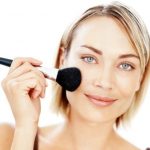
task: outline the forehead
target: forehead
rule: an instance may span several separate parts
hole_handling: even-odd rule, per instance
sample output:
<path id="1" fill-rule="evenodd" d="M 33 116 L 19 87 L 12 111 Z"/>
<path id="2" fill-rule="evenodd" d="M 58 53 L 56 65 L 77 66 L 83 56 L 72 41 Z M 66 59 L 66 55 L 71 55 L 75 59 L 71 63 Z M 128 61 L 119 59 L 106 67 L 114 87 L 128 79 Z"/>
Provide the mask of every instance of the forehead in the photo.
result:
<path id="1" fill-rule="evenodd" d="M 83 44 L 87 44 L 93 46 L 97 48 L 111 50 L 116 50 L 127 51 L 136 53 L 135 49 L 125 29 L 121 23 L 115 19 L 111 17 L 105 16 L 96 16 L 88 19 L 79 24 L 79 25 L 74 34 L 72 45 L 73 46 L 79 46 Z"/>

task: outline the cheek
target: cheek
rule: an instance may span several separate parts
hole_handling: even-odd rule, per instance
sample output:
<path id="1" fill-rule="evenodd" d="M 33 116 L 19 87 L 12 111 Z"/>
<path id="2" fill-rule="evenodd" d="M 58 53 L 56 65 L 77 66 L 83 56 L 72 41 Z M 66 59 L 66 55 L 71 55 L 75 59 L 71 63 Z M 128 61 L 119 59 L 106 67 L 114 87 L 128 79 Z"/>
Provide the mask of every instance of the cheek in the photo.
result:
<path id="1" fill-rule="evenodd" d="M 129 98 L 134 96 L 135 92 L 136 92 L 139 85 L 139 77 L 137 73 L 136 75 L 132 75 L 120 76 L 117 77 L 116 85 L 117 89 L 122 95 L 123 97 L 128 99 Z"/>
<path id="2" fill-rule="evenodd" d="M 130 107 L 132 102 L 135 99 L 133 99 L 135 94 L 137 90 L 137 86 L 139 85 L 139 80 L 138 73 L 137 75 L 131 76 L 119 76 L 116 81 L 116 88 L 117 92 L 116 93 L 118 94 L 115 94 L 119 96 L 118 97 L 120 100 L 117 107 L 118 112 L 120 115 L 126 112 L 129 107 Z"/>
<path id="3" fill-rule="evenodd" d="M 82 83 L 84 86 L 89 85 L 89 86 L 93 85 L 94 81 L 98 78 L 99 78 L 100 74 L 100 70 L 98 67 L 98 69 L 95 67 L 89 66 L 91 67 L 81 66 L 79 67 L 83 69 L 81 69 L 82 71 Z"/>
<path id="4" fill-rule="evenodd" d="M 75 112 L 81 115 L 81 113 L 83 117 L 85 113 L 86 114 L 87 111 L 86 108 L 85 104 L 83 100 L 84 98 L 80 91 L 79 90 L 78 88 L 77 90 L 73 92 L 68 92 L 67 90 L 66 95 L 71 108 L 72 112 Z"/>

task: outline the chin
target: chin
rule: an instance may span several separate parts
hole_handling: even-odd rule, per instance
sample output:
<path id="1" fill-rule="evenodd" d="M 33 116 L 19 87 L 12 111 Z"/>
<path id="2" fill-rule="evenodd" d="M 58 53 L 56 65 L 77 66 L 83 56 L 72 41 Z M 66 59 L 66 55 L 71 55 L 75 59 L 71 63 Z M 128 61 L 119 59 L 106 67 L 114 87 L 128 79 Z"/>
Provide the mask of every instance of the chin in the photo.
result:
<path id="1" fill-rule="evenodd" d="M 116 123 L 115 122 L 115 121 L 118 116 L 114 115 L 112 115 L 114 114 L 109 112 L 111 111 L 106 112 L 100 111 L 102 110 L 98 110 L 90 109 L 90 110 L 84 107 L 83 109 L 83 107 L 79 109 L 72 109 L 75 111 L 72 111 L 72 113 L 73 115 L 71 116 L 76 116 L 77 120 L 81 121 L 82 122 L 90 123 L 99 124 L 109 122 L 113 123 L 112 122 Z"/>
<path id="2" fill-rule="evenodd" d="M 115 102 L 112 104 L 105 103 L 105 105 L 102 103 L 95 103 L 95 100 L 94 102 L 89 100 L 84 94 L 79 93 L 75 95 L 76 92 L 74 93 L 67 92 L 67 97 L 71 107 L 71 115 L 72 117 L 76 116 L 77 119 L 83 121 L 91 123 L 100 123 L 111 122 L 115 122 L 115 121 L 120 114 L 118 114 L 118 110 L 116 113 L 116 104 Z M 109 105 L 106 105 L 107 104 Z"/>

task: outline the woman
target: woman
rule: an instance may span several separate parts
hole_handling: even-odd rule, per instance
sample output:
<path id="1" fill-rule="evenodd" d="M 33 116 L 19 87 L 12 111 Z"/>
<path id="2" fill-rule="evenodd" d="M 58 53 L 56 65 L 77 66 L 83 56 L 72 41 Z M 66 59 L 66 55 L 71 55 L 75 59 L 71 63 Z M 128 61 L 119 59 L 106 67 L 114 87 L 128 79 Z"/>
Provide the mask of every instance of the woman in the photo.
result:
<path id="1" fill-rule="evenodd" d="M 61 68 L 75 66 L 81 70 L 82 77 L 82 81 L 79 87 L 73 92 L 66 91 L 58 85 L 54 85 L 55 96 L 54 100 L 56 110 L 64 114 L 66 119 L 64 123 L 58 125 L 41 128 L 38 128 L 38 121 L 40 113 L 40 98 L 44 97 L 47 84 L 43 75 L 35 66 L 41 65 L 41 61 L 31 58 L 18 58 L 14 60 L 7 76 L 3 81 L 2 85 L 11 107 L 16 123 L 15 130 L 7 125 L 1 125 L 0 130 L 4 132 L 0 139 L 1 149 L 22 150 L 33 150 L 34 146 L 41 150 L 115 150 L 138 150 L 138 148 L 118 135 L 114 125 L 118 127 L 121 122 L 128 121 L 138 107 L 143 98 L 148 82 L 150 63 L 149 55 L 150 51 L 150 41 L 148 32 L 142 21 L 127 7 L 119 3 L 113 3 L 107 6 L 97 6 L 89 9 L 72 25 L 67 29 L 62 38 L 60 44 L 55 67 Z M 38 137 L 34 143 L 36 135 Z"/>

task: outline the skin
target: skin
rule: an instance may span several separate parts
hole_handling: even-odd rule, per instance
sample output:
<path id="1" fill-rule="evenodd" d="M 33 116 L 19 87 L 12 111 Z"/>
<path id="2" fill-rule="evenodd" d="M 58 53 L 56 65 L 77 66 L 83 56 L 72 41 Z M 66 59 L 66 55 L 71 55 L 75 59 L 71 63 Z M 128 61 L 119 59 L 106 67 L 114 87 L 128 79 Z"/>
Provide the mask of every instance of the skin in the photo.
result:
<path id="1" fill-rule="evenodd" d="M 77 31 L 74 39 L 72 45 L 70 53 L 65 65 L 68 66 L 74 66 L 78 67 L 81 71 L 83 76 L 82 83 L 79 89 L 74 92 L 67 92 L 67 95 L 69 102 L 74 110 L 82 117 L 90 121 L 95 122 L 106 122 L 110 120 L 114 120 L 128 109 L 132 101 L 135 92 L 139 89 L 140 85 L 141 75 L 140 62 L 134 48 L 129 41 L 128 37 L 126 33 L 113 19 L 106 17 L 101 18 L 95 17 L 83 23 Z M 112 98 L 117 100 L 114 105 L 104 108 L 95 107 L 88 102 L 85 94 L 93 95 Z M 94 52 L 93 48 L 99 52 Z M 127 56 L 131 54 L 134 56 Z M 100 55 L 98 53 L 101 51 Z"/>
<path id="2" fill-rule="evenodd" d="M 39 150 L 46 150 L 50 149 L 55 150 L 97 150 L 101 149 L 106 150 L 127 150 L 125 149 L 134 150 L 139 150 L 137 148 L 119 136 L 113 128 L 116 118 L 125 113 L 132 103 L 135 92 L 140 88 L 141 74 L 140 62 L 138 56 L 125 31 L 118 22 L 111 18 L 107 17 L 94 17 L 83 22 L 78 28 L 75 33 L 69 54 L 68 54 L 67 58 L 62 55 L 60 60 L 62 67 L 76 66 L 81 70 L 82 76 L 82 80 L 81 84 L 77 90 L 73 92 L 67 92 L 67 97 L 70 104 L 70 111 L 68 117 L 64 123 L 59 125 L 46 127 L 37 129 L 37 125 L 40 112 L 40 97 L 44 97 L 44 92 L 47 85 L 45 79 L 41 73 L 34 67 L 31 65 L 40 65 L 39 61 L 25 58 L 17 59 L 12 66 L 8 75 L 3 82 L 3 87 L 13 112 L 16 122 L 15 132 L 13 129 L 14 138 L 12 138 L 12 150 L 17 150 L 22 149 L 21 145 L 24 144 L 25 148 L 29 150 L 33 150 L 33 140 L 38 129 L 39 136 Z M 86 96 L 88 95 L 97 96 L 110 98 L 116 100 L 111 105 L 105 106 L 101 106 L 94 103 Z M 0 140 L 0 144 L 7 150 L 5 146 L 6 142 L 5 139 Z M 28 137 L 28 145 L 23 143 L 24 137 Z M 18 91 L 12 89 L 16 86 L 16 81 L 19 86 Z M 0 130 L 6 130 L 5 125 L 0 128 Z M 32 87 L 32 92 L 28 93 Z M 29 131 L 27 136 L 25 131 Z M 8 134 L 7 133 L 4 137 L 6 138 Z M 23 110 L 18 108 L 25 108 Z"/>

